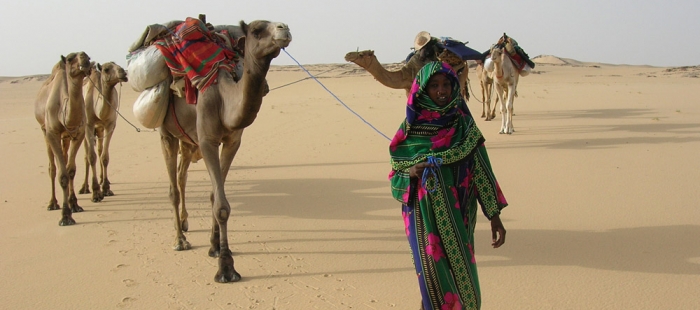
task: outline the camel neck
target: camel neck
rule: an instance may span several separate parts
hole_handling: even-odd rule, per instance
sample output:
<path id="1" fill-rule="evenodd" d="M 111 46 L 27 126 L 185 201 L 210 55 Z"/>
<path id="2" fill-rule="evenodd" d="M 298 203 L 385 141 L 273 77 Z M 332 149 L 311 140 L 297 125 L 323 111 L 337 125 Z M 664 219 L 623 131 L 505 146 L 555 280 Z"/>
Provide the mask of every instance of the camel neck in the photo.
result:
<path id="1" fill-rule="evenodd" d="M 63 114 L 62 118 L 64 126 L 68 129 L 79 127 L 83 125 L 85 110 L 85 106 L 82 88 L 83 74 L 79 74 L 75 76 L 70 76 L 67 72 L 63 74 L 65 88 L 61 87 L 65 93 L 65 97 L 62 96 L 61 101 L 62 108 L 60 113 Z"/>
<path id="2" fill-rule="evenodd" d="M 231 130 L 242 129 L 252 124 L 256 118 L 261 106 L 266 84 L 265 78 L 270 64 L 260 64 L 250 61 L 244 64 L 245 72 L 239 81 L 235 82 L 229 73 L 225 72 L 220 72 L 218 86 L 223 102 L 223 120 L 225 127 Z"/>
<path id="3" fill-rule="evenodd" d="M 500 58 L 498 61 L 494 60 L 494 72 L 496 76 L 496 78 L 503 78 L 504 74 L 503 67 L 504 55 L 502 52 L 501 55 L 498 57 Z"/>

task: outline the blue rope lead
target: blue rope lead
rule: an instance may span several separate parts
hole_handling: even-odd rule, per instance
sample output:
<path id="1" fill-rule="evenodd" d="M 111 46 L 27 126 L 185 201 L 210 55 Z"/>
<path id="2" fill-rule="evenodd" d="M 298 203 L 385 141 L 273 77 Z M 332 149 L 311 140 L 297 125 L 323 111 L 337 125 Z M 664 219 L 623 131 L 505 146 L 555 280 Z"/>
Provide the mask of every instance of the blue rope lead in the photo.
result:
<path id="1" fill-rule="evenodd" d="M 423 170 L 422 180 L 422 184 L 426 189 L 428 191 L 432 193 L 436 190 L 439 184 L 438 176 L 437 175 L 437 171 L 443 163 L 443 158 L 437 158 L 433 156 L 427 156 L 427 163 L 431 165 L 427 167 Z M 434 179 L 434 184 L 429 189 L 427 182 L 430 175 L 432 175 Z"/>
<path id="2" fill-rule="evenodd" d="M 391 141 L 389 137 L 385 135 L 371 124 L 350 108 L 344 103 L 324 85 L 306 69 L 283 48 L 282 50 L 301 68 L 314 80 L 320 85 L 348 110 L 354 114 L 359 118 L 366 124 L 376 131 L 376 132 L 384 137 L 388 140 Z"/>

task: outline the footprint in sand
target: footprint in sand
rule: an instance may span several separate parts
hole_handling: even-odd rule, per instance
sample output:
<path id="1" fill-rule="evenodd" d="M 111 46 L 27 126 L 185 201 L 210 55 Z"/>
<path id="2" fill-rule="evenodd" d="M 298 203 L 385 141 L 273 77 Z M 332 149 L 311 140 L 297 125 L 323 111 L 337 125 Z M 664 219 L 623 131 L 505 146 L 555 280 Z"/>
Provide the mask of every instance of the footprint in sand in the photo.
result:
<path id="1" fill-rule="evenodd" d="M 139 284 L 135 281 L 131 279 L 124 279 L 122 282 L 128 287 L 132 287 L 137 285 Z"/>
<path id="2" fill-rule="evenodd" d="M 117 265 L 113 268 L 111 270 L 112 272 L 116 272 L 126 267 L 128 267 L 128 265 L 124 264 L 119 264 Z"/>
<path id="3" fill-rule="evenodd" d="M 130 297 L 124 297 L 121 302 L 117 303 L 117 307 L 120 308 L 124 308 L 132 306 L 133 302 L 137 299 Z"/>

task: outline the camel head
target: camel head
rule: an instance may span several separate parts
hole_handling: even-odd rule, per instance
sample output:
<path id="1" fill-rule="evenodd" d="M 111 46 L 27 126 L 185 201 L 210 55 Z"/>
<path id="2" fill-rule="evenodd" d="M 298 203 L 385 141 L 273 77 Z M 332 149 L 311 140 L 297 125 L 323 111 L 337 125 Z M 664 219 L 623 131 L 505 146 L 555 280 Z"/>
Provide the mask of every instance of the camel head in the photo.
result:
<path id="1" fill-rule="evenodd" d="M 97 68 L 101 73 L 102 82 L 107 86 L 112 86 L 118 83 L 123 82 L 128 82 L 127 74 L 125 70 L 120 66 L 113 62 L 109 62 L 102 65 L 98 64 Z"/>
<path id="2" fill-rule="evenodd" d="M 63 66 L 70 76 L 75 77 L 80 76 L 78 75 L 86 76 L 90 74 L 91 67 L 90 58 L 85 52 L 79 52 L 77 53 L 71 53 L 66 56 L 61 55 L 61 62 Z"/>
<path id="3" fill-rule="evenodd" d="M 363 50 L 365 51 L 354 52 L 350 52 L 345 55 L 345 60 L 349 62 L 353 62 L 363 68 L 368 68 L 372 62 L 377 62 L 376 57 L 373 50 Z"/>
<path id="4" fill-rule="evenodd" d="M 495 45 L 491 48 L 490 57 L 494 62 L 499 62 L 502 60 L 503 48 L 498 45 Z"/>
<path id="5" fill-rule="evenodd" d="M 240 38 L 238 44 L 244 51 L 245 56 L 251 55 L 256 59 L 264 59 L 271 62 L 272 59 L 278 56 L 281 50 L 289 45 L 292 39 L 291 33 L 289 28 L 285 23 L 272 22 L 261 20 L 257 20 L 247 24 L 243 21 L 240 22 L 241 30 L 245 33 L 245 37 Z"/>

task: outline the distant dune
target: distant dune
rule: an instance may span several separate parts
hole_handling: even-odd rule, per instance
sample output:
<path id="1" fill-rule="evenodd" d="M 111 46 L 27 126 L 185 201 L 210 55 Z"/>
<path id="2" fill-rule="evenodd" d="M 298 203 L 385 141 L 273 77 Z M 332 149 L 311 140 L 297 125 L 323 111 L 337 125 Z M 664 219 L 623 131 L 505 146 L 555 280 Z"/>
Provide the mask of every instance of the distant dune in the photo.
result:
<path id="1" fill-rule="evenodd" d="M 613 64 L 594 62 L 585 62 L 573 59 L 560 57 L 552 55 L 539 55 L 531 58 L 534 63 L 541 65 L 584 67 L 617 66 L 624 66 L 646 68 L 666 68 L 664 72 L 667 74 L 679 74 L 688 77 L 696 77 L 700 76 L 700 66 L 664 67 L 658 67 L 643 65 L 635 65 Z M 341 75 L 370 75 L 365 70 L 352 63 L 319 64 L 308 64 L 303 66 L 314 74 L 324 74 L 331 71 L 337 72 Z M 34 75 L 15 77 L 6 77 L 0 76 L 0 83 L 20 83 L 34 81 L 45 81 L 49 76 L 49 74 Z M 296 71 L 299 67 L 295 65 L 282 65 L 278 66 L 272 65 L 270 70 L 274 72 Z M 394 63 L 381 63 L 388 71 L 397 71 L 404 65 L 404 61 Z M 477 62 L 469 60 L 469 68 L 476 68 Z"/>

